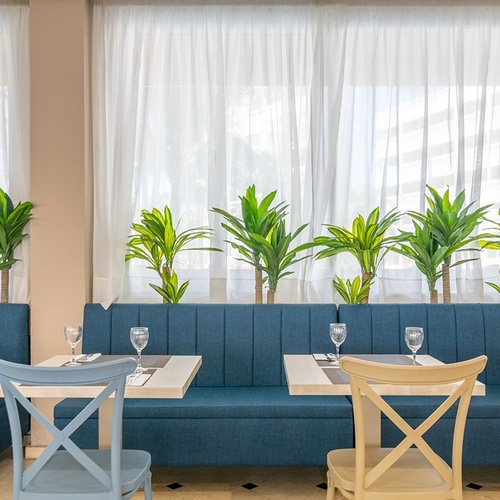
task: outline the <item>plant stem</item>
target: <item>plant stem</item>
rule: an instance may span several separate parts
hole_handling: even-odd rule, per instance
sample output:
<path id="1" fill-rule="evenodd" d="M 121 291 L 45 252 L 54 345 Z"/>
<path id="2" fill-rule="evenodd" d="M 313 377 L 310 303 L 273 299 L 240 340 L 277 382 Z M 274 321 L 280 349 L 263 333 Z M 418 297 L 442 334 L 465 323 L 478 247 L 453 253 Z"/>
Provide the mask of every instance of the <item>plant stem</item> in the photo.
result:
<path id="1" fill-rule="evenodd" d="M 8 303 L 9 301 L 9 283 L 10 271 L 10 267 L 2 269 L 1 276 L 1 303 Z"/>
<path id="2" fill-rule="evenodd" d="M 262 270 L 257 268 L 253 268 L 255 269 L 254 277 L 255 275 L 255 303 L 258 304 L 262 304 L 263 300 L 262 285 Z"/>
<path id="3" fill-rule="evenodd" d="M 438 302 L 438 291 L 435 289 L 430 292 L 430 303 L 433 304 L 437 304 Z"/>
<path id="4" fill-rule="evenodd" d="M 370 273 L 364 270 L 362 270 L 362 284 L 369 282 L 373 279 L 373 275 Z M 362 304 L 366 304 L 369 302 L 369 298 L 370 288 L 369 286 L 366 293 L 366 297 L 361 300 L 360 303 Z"/>
<path id="5" fill-rule="evenodd" d="M 443 303 L 451 303 L 450 279 L 449 264 L 445 262 L 443 262 L 442 267 L 442 272 L 443 294 Z"/>
<path id="6" fill-rule="evenodd" d="M 270 304 L 274 304 L 275 302 L 275 291 L 268 289 L 267 294 L 267 303 Z"/>

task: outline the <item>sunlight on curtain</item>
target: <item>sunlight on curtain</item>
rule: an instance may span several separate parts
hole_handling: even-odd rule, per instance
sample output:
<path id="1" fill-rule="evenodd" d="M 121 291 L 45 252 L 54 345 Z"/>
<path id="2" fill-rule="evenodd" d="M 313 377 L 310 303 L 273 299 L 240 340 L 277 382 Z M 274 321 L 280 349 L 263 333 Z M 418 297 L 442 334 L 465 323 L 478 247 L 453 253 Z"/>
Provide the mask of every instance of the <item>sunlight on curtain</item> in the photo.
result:
<path id="1" fill-rule="evenodd" d="M 4 2 L 0 0 L 0 185 L 10 196 L 15 204 L 29 200 L 30 187 L 29 170 L 29 94 L 29 23 L 27 2 Z M 15 258 L 21 259 L 10 270 L 10 302 L 29 302 L 29 237 L 16 250 Z"/>
<path id="2" fill-rule="evenodd" d="M 350 7 L 339 5 L 299 5 L 121 6 L 102 1 L 94 6 L 93 65 L 94 163 L 95 173 L 94 302 L 159 301 L 160 297 L 147 284 L 158 279 L 146 269 L 144 261 L 123 262 L 131 223 L 139 219 L 140 210 L 168 204 L 182 229 L 206 224 L 215 229 L 214 239 L 206 245 L 223 248 L 225 253 L 185 252 L 176 266 L 181 279 L 191 279 L 185 302 L 253 302 L 253 273 L 224 242 L 227 237 L 211 207 L 220 207 L 238 215 L 239 197 L 253 183 L 261 196 L 277 189 L 277 200 L 289 203 L 289 230 L 308 222 L 302 242 L 324 232 L 323 224 L 349 225 L 358 212 L 366 215 L 377 205 L 385 212 L 396 206 L 401 210 L 424 210 L 426 182 L 442 192 L 449 186 L 453 195 L 465 188 L 468 200 L 481 204 L 498 203 L 500 176 L 500 70 L 495 48 L 499 46 L 500 7 Z M 277 302 L 338 302 L 330 284 L 335 274 L 348 279 L 360 273 L 356 263 L 347 254 L 328 261 L 305 261 L 292 276 L 279 282 Z M 412 263 L 399 255 L 387 255 L 371 296 L 371 302 L 428 301 L 426 285 Z M 456 269 L 452 289 L 454 301 L 496 300 L 495 293 L 484 290 L 483 279 L 497 279 L 498 255 L 482 251 L 481 260 Z M 401 227 L 410 226 L 409 218 L 404 218 Z"/>

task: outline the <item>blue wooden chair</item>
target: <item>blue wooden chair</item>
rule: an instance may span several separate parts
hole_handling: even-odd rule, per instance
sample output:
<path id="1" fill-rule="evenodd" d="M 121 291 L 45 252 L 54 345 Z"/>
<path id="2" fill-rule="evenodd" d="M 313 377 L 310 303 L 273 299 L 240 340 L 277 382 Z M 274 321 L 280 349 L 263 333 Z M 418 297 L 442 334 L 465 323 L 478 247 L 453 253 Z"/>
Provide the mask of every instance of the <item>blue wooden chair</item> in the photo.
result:
<path id="1" fill-rule="evenodd" d="M 149 452 L 138 450 L 122 450 L 121 439 L 123 403 L 126 378 L 136 368 L 136 361 L 130 358 L 72 368 L 66 367 L 43 367 L 23 365 L 0 360 L 0 381 L 7 408 L 13 443 L 13 500 L 66 498 L 78 500 L 91 499 L 130 499 L 142 486 L 146 500 L 152 500 L 150 467 L 151 459 Z M 57 429 L 19 390 L 15 383 L 26 385 L 54 386 L 102 385 L 102 391 L 62 430 Z M 114 393 L 112 422 L 111 450 L 82 450 L 71 440 L 71 435 Z M 52 440 L 41 454 L 27 469 L 23 470 L 22 434 L 19 419 L 19 411 L 17 401 L 52 435 Z"/>

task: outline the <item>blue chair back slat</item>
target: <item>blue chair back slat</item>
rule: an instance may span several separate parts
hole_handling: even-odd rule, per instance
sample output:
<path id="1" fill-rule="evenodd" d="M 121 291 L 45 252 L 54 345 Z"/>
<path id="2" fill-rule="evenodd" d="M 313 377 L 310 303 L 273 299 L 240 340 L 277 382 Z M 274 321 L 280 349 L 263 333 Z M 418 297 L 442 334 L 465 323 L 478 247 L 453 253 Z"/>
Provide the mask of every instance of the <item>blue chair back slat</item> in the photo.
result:
<path id="1" fill-rule="evenodd" d="M 202 364 L 196 378 L 196 386 L 224 386 L 224 351 L 225 331 L 226 327 L 225 308 L 215 305 L 201 305 L 197 307 L 197 340 L 196 353 L 202 356 Z"/>
<path id="2" fill-rule="evenodd" d="M 245 304 L 225 308 L 226 324 L 224 346 L 224 386 L 253 386 L 253 367 L 254 351 L 253 347 L 254 339 L 253 334 L 254 330 L 253 305 Z"/>

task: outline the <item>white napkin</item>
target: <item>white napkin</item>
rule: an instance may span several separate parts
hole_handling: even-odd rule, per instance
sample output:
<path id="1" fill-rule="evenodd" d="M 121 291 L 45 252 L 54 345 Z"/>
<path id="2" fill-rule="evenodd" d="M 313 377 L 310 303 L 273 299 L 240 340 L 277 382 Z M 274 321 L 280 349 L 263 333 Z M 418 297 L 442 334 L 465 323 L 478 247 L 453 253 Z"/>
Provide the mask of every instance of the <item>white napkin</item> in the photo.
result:
<path id="1" fill-rule="evenodd" d="M 132 375 L 128 377 L 126 385 L 129 386 L 140 386 L 144 385 L 151 376 L 151 374 L 143 374 L 136 376 Z"/>
<path id="2" fill-rule="evenodd" d="M 327 358 L 325 354 L 313 354 L 313 356 L 316 361 L 323 360 L 327 360 Z"/>
<path id="3" fill-rule="evenodd" d="M 96 359 L 101 356 L 101 353 L 97 353 L 93 354 L 82 354 L 76 357 L 76 360 L 80 363 L 85 363 L 94 361 Z"/>

